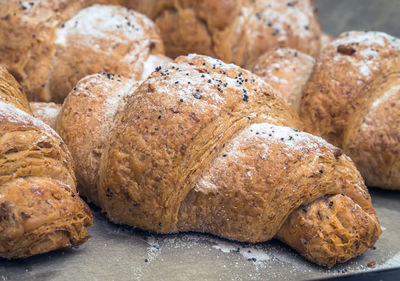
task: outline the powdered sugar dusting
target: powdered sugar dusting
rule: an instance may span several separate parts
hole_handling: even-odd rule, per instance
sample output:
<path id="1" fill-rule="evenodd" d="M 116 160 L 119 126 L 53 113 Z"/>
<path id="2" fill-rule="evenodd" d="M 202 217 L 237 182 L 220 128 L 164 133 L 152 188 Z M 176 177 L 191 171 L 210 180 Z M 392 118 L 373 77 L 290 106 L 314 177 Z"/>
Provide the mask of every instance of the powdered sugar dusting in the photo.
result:
<path id="1" fill-rule="evenodd" d="M 33 112 L 34 117 L 37 118 L 50 126 L 54 125 L 49 123 L 54 123 L 60 111 L 61 107 L 60 105 L 56 105 L 55 103 L 33 102 L 30 105 Z"/>
<path id="2" fill-rule="evenodd" d="M 146 83 L 156 85 L 158 92 L 175 98 L 186 105 L 194 107 L 198 113 L 202 113 L 211 112 L 216 115 L 224 108 L 226 103 L 227 91 L 234 92 L 243 97 L 244 102 L 246 102 L 256 95 L 255 91 L 250 90 L 246 85 L 251 79 L 255 82 L 259 83 L 273 92 L 272 88 L 253 74 L 233 64 L 228 64 L 224 63 L 220 60 L 205 56 L 201 56 L 194 54 L 190 54 L 176 63 L 170 63 L 167 70 L 160 66 L 156 70 L 162 76 L 167 79 L 159 79 L 159 75 L 150 76 Z M 193 66 L 191 62 L 195 57 L 199 58 L 203 62 L 203 66 Z M 230 71 L 238 73 L 236 77 L 231 77 L 226 74 Z M 206 71 L 207 68 L 218 69 L 218 71 Z M 153 94 L 149 91 L 148 95 Z M 203 69 L 199 71 L 195 69 Z M 170 76 L 174 78 L 167 78 Z"/>
<path id="3" fill-rule="evenodd" d="M 400 84 L 391 88 L 387 91 L 380 97 L 375 100 L 371 106 L 368 112 L 368 113 L 365 117 L 361 126 L 361 130 L 369 130 L 370 128 L 370 124 L 374 122 L 373 121 L 375 118 L 375 112 L 379 107 L 381 105 L 387 101 L 387 99 L 393 96 L 398 94 L 400 91 Z"/>
<path id="4" fill-rule="evenodd" d="M 110 52 L 120 43 L 126 44 L 126 41 L 133 42 L 138 42 L 142 40 L 145 40 L 146 36 L 144 28 L 149 27 L 154 25 L 152 21 L 146 17 L 138 13 L 123 7 L 107 5 L 102 5 L 96 4 L 81 10 L 73 17 L 65 23 L 57 30 L 55 43 L 59 45 L 67 45 L 69 41 L 68 37 L 72 34 L 78 33 L 85 36 L 79 36 L 83 40 L 87 40 L 89 45 L 98 49 L 104 48 L 104 45 L 100 46 L 101 41 L 105 40 L 113 42 L 113 44 L 109 44 Z"/>
<path id="5" fill-rule="evenodd" d="M 312 57 L 294 50 L 286 48 L 280 48 L 269 52 L 259 58 L 253 68 L 254 73 L 260 76 L 268 83 L 276 89 L 283 99 L 297 111 L 300 103 L 299 101 L 304 87 L 310 76 L 316 61 Z"/>
<path id="6" fill-rule="evenodd" d="M 17 123 L 23 125 L 36 127 L 41 131 L 56 138 L 60 138 L 54 130 L 50 127 L 41 121 L 13 106 L 0 101 L 0 122 L 6 120 L 9 122 Z"/>
<path id="7" fill-rule="evenodd" d="M 55 107 L 46 107 L 44 106 L 37 110 L 37 115 L 39 116 L 43 116 L 50 119 L 56 118 L 58 114 L 60 109 Z"/>
<path id="8" fill-rule="evenodd" d="M 400 252 L 397 252 L 395 255 L 388 260 L 381 264 L 378 264 L 376 268 L 380 269 L 385 268 L 385 269 L 390 268 L 400 267 Z"/>
<path id="9" fill-rule="evenodd" d="M 171 236 L 156 236 L 152 235 L 147 237 L 145 241 L 148 245 L 147 250 L 147 257 L 149 262 L 154 261 L 161 256 L 163 251 L 170 249 L 188 249 L 201 247 L 212 248 L 225 254 L 230 254 L 236 257 L 243 262 L 249 263 L 255 266 L 263 268 L 270 262 L 274 262 L 306 264 L 306 262 L 289 250 L 275 245 L 269 245 L 268 243 L 258 244 L 253 244 L 237 242 L 218 238 L 213 236 L 192 233 L 188 234 L 182 234 Z"/>
<path id="10" fill-rule="evenodd" d="M 269 0 L 265 1 L 259 1 L 255 4 L 241 7 L 239 19 L 236 22 L 234 30 L 236 41 L 246 42 L 245 49 L 247 60 L 253 61 L 264 52 L 274 47 L 281 46 L 291 46 L 307 52 L 314 53 L 318 47 L 316 32 L 319 28 L 313 12 L 313 8 L 310 1 L 276 1 Z"/>
<path id="11" fill-rule="evenodd" d="M 18 2 L 22 9 L 23 10 L 28 13 L 30 12 L 33 7 L 35 3 L 31 1 L 20 1 Z"/>
<path id="12" fill-rule="evenodd" d="M 276 151 L 276 145 L 279 144 L 279 153 L 288 158 L 301 154 L 304 157 L 312 156 L 310 167 L 315 167 L 320 156 L 325 155 L 327 150 L 334 152 L 336 148 L 321 138 L 289 127 L 273 125 L 268 123 L 256 123 L 249 126 L 240 132 L 240 133 L 227 143 L 211 166 L 221 170 L 228 169 L 232 162 L 242 166 L 243 161 L 248 155 L 248 144 L 252 144 L 251 146 L 255 149 L 262 160 L 273 161 L 273 151 Z M 205 173 L 198 181 L 194 190 L 207 194 L 219 190 L 215 183 L 215 179 L 216 175 L 212 173 Z M 258 175 L 259 173 L 254 166 L 249 166 L 247 175 L 251 181 L 255 174 Z M 290 168 L 287 164 L 283 164 L 282 169 Z"/>
<path id="13" fill-rule="evenodd" d="M 156 67 L 157 67 L 161 66 L 162 68 L 167 67 L 168 64 L 172 62 L 173 61 L 169 58 L 163 55 L 153 55 L 152 53 L 144 63 L 141 80 L 142 79 L 143 80 L 147 79 L 150 74 L 154 71 L 155 71 Z"/>
<path id="14" fill-rule="evenodd" d="M 376 49 L 372 48 L 368 48 L 364 49 L 359 52 L 363 58 L 371 60 L 371 59 L 375 59 L 379 57 L 380 56 L 378 51 Z"/>
<path id="15" fill-rule="evenodd" d="M 278 42 L 283 42 L 287 39 L 289 31 L 297 36 L 301 38 L 306 38 L 311 37 L 311 33 L 309 29 L 310 24 L 310 20 L 313 16 L 311 7 L 303 8 L 296 7 L 296 5 L 291 6 L 287 5 L 286 1 L 264 1 L 266 2 L 264 6 L 261 10 L 256 10 L 255 6 L 245 7 L 242 8 L 242 14 L 244 18 L 262 21 L 267 28 L 270 27 L 276 37 Z M 255 38 L 260 34 L 252 29 L 246 31 L 247 36 Z M 296 3 L 300 6 L 309 5 L 306 3 Z M 255 41 L 248 40 L 249 44 Z M 287 29 L 289 25 L 291 28 Z"/>
<path id="16" fill-rule="evenodd" d="M 373 73 L 379 71 L 382 55 L 392 50 L 400 51 L 400 40 L 387 34 L 380 32 L 359 32 L 355 31 L 342 34 L 339 38 L 331 43 L 331 45 L 336 53 L 333 60 L 336 63 L 342 64 L 348 62 L 356 68 L 363 77 L 365 79 L 371 79 Z M 354 54 L 350 55 L 336 51 L 340 46 L 344 46 L 354 49 Z"/>
<path id="17" fill-rule="evenodd" d="M 385 47 L 388 45 L 392 47 L 399 48 L 400 46 L 400 41 L 393 37 L 385 33 L 381 32 L 375 32 L 371 31 L 365 32 L 356 31 L 352 31 L 343 34 L 336 40 L 333 42 L 335 45 L 348 44 L 356 43 L 360 45 L 370 46 Z"/>
<path id="18" fill-rule="evenodd" d="M 366 65 L 361 65 L 359 68 L 360 72 L 363 76 L 367 77 L 371 75 L 371 71 L 369 67 Z"/>
<path id="19" fill-rule="evenodd" d="M 370 111 L 371 111 L 377 108 L 381 104 L 388 98 L 400 92 L 400 84 L 391 88 L 383 95 L 379 98 L 375 100 L 370 109 Z"/>
<path id="20" fill-rule="evenodd" d="M 77 84 L 77 88 L 81 90 L 84 89 L 92 89 L 94 84 L 97 87 L 104 87 L 103 94 L 105 95 L 102 101 L 104 105 L 103 106 L 104 111 L 101 117 L 105 122 L 102 122 L 103 126 L 107 126 L 108 122 L 114 118 L 115 114 L 120 106 L 122 106 L 123 98 L 126 95 L 134 92 L 138 85 L 136 81 L 123 78 L 119 75 L 107 73 L 97 74 L 88 76 L 83 79 Z M 90 91 L 84 91 L 84 95 L 90 95 L 93 99 L 98 100 L 97 93 L 93 93 Z M 79 91 L 78 94 L 82 94 Z"/>
<path id="21" fill-rule="evenodd" d="M 147 250 L 147 252 L 148 260 L 151 261 L 155 260 L 161 253 L 161 249 L 158 241 L 155 237 L 151 236 L 149 237 L 148 237 L 146 241 L 148 245 Z"/>
<path id="22" fill-rule="evenodd" d="M 244 258 L 246 260 L 253 262 L 257 265 L 261 266 L 264 262 L 272 260 L 275 257 L 263 249 L 258 249 L 256 245 L 250 246 L 250 245 L 243 247 L 244 246 L 237 243 L 236 243 L 228 241 L 222 241 L 224 240 L 220 241 L 214 241 L 219 243 L 212 246 L 214 248 L 223 252 L 224 253 L 240 253 Z"/>
<path id="23" fill-rule="evenodd" d="M 268 143 L 275 143 L 279 142 L 282 146 L 282 149 L 286 150 L 289 153 L 295 150 L 299 150 L 303 153 L 320 153 L 320 146 L 327 146 L 334 150 L 334 147 L 321 138 L 304 132 L 299 131 L 289 127 L 272 125 L 267 123 L 261 123 L 257 124 L 253 124 L 241 132 L 237 137 L 239 140 L 250 141 L 251 138 L 264 139 L 266 144 L 266 152 L 268 152 Z"/>
<path id="24" fill-rule="evenodd" d="M 265 271 L 258 271 L 264 269 L 269 269 L 268 273 L 273 280 L 286 280 L 288 272 L 294 273 L 297 278 L 301 275 L 313 272 L 319 272 L 328 276 L 339 273 L 344 273 L 343 268 L 348 268 L 348 265 L 340 265 L 331 271 L 321 267 L 317 267 L 277 241 L 270 241 L 265 243 L 253 244 L 237 242 L 219 238 L 214 236 L 192 233 L 182 234 L 162 236 L 151 235 L 145 238 L 147 245 L 147 262 L 163 262 L 168 256 L 167 252 L 171 255 L 184 255 L 190 253 L 197 254 L 197 259 L 201 261 L 201 256 L 211 257 L 220 263 L 224 263 L 228 267 L 235 268 L 239 267 L 249 273 L 246 279 L 253 280 L 265 280 Z M 364 266 L 354 266 L 356 271 L 367 270 L 368 268 Z M 278 273 L 284 269 L 286 273 Z"/>

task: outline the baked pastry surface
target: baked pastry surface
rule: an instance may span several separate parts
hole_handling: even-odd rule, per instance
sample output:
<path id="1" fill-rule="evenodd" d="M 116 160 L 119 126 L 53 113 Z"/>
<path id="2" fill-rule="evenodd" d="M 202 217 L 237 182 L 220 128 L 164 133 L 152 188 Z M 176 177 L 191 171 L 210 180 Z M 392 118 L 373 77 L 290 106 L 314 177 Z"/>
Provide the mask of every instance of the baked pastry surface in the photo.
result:
<path id="1" fill-rule="evenodd" d="M 144 65 L 151 54 L 164 54 L 164 47 L 157 28 L 151 20 L 139 13 L 121 6 L 91 4 L 101 2 L 113 3 L 118 1 L 108 1 L 82 0 L 78 1 L 62 0 L 51 1 L 47 0 L 27 2 L 12 0 L 0 6 L 0 59 L 17 78 L 31 101 L 52 101 L 61 103 L 73 87 L 82 77 L 102 71 L 121 74 L 134 79 L 141 79 Z"/>
<path id="2" fill-rule="evenodd" d="M 310 77 L 315 65 L 315 59 L 310 56 L 293 49 L 283 48 L 279 48 L 268 52 L 258 58 L 252 66 L 250 66 L 250 70 L 262 78 L 277 91 L 280 97 L 297 112 L 299 111 L 301 101 L 304 87 Z"/>
<path id="3" fill-rule="evenodd" d="M 300 114 L 309 132 L 321 136 L 331 143 L 340 147 L 353 159 L 366 181 L 367 185 L 391 189 L 400 189 L 400 129 L 399 125 L 400 117 L 399 91 L 400 79 L 400 43 L 398 39 L 384 33 L 376 32 L 350 32 L 342 34 L 339 38 L 323 49 L 314 71 L 304 91 Z"/>
<path id="4" fill-rule="evenodd" d="M 227 0 L 221 1 L 207 0 L 203 1 L 187 0 L 176 1 L 172 0 L 125 0 L 125 5 L 141 12 L 153 19 L 159 28 L 166 47 L 167 55 L 173 57 L 190 53 L 197 53 L 211 56 L 246 67 L 257 59 L 262 54 L 277 47 L 289 47 L 314 56 L 318 55 L 320 48 L 320 28 L 313 1 L 308 0 L 300 1 L 250 0 Z"/>
<path id="5" fill-rule="evenodd" d="M 310 260 L 323 265 L 331 266 L 338 262 L 343 262 L 364 252 L 375 243 L 381 232 L 380 227 L 367 190 L 360 175 L 351 160 L 335 147 L 320 138 L 298 131 L 303 126 L 297 116 L 262 79 L 244 69 L 204 56 L 191 55 L 177 58 L 175 62 L 159 68 L 135 89 L 130 89 L 119 105 L 109 129 L 101 131 L 108 134 L 101 157 L 92 162 L 101 166 L 95 169 L 99 179 L 94 191 L 88 191 L 87 196 L 99 204 L 113 222 L 127 224 L 159 233 L 174 233 L 180 231 L 194 231 L 207 232 L 231 239 L 248 242 L 261 242 L 276 237 L 294 248 Z M 86 99 L 95 105 L 103 100 L 102 95 L 113 95 L 109 90 L 98 91 L 96 85 L 103 83 L 104 77 L 91 77 L 93 84 L 86 89 L 94 95 Z M 91 152 L 89 148 L 80 155 L 72 153 L 76 162 L 86 158 Z M 74 112 L 64 111 L 63 121 L 74 120 Z M 69 126 L 58 127 L 61 135 L 68 134 Z M 81 143 L 75 142 L 74 146 L 81 147 Z M 97 107 L 105 112 L 103 107 Z"/>
<path id="6" fill-rule="evenodd" d="M 51 102 L 48 103 L 44 102 L 32 102 L 31 101 L 30 106 L 32 110 L 32 115 L 36 118 L 40 120 L 55 130 L 56 126 L 56 121 L 59 113 L 61 109 L 61 105 Z"/>
<path id="7" fill-rule="evenodd" d="M 88 206 L 80 199 L 76 190 L 72 159 L 66 145 L 58 135 L 48 126 L 25 112 L 30 112 L 29 104 L 14 79 L 8 85 L 15 85 L 15 89 L 0 87 L 0 256 L 10 258 L 20 258 L 42 253 L 61 248 L 66 248 L 82 244 L 89 238 L 86 228 L 92 224 L 92 215 Z M 8 81 L 10 74 L 1 71 L 0 76 L 0 81 Z M 16 108 L 13 104 L 20 106 L 26 111 Z"/>

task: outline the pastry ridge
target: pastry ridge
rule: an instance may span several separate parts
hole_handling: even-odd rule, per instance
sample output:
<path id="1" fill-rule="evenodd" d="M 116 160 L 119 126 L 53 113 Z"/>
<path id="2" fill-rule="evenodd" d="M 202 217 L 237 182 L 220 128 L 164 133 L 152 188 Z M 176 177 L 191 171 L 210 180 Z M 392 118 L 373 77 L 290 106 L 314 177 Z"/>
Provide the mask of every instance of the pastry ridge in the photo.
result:
<path id="1" fill-rule="evenodd" d="M 226 238 L 247 242 L 262 242 L 275 237 L 292 247 L 308 259 L 321 265 L 332 266 L 338 262 L 344 262 L 364 252 L 375 243 L 381 232 L 378 220 L 362 178 L 350 158 L 337 148 L 320 138 L 300 131 L 302 124 L 295 112 L 280 99 L 270 86 L 260 78 L 237 66 L 226 64 L 219 60 L 194 54 L 177 58 L 175 62 L 157 68 L 149 78 L 127 92 L 114 115 L 112 121 L 101 130 L 102 156 L 96 163 L 98 183 L 93 187 L 97 193 L 97 203 L 113 222 L 127 224 L 159 233 L 174 233 L 180 231 L 192 231 L 207 232 Z M 122 91 L 110 91 L 106 86 L 102 92 L 88 86 L 87 91 L 92 92 L 95 104 L 103 99 L 103 95 L 114 96 Z M 62 117 L 65 121 L 58 130 L 67 132 L 70 127 L 65 125 L 76 116 L 65 111 Z M 76 162 L 90 154 L 93 148 L 89 145 L 78 155 L 73 154 Z M 81 94 L 75 103 L 82 103 L 87 99 Z M 107 109 L 98 106 L 99 115 Z M 100 75 L 98 82 L 110 78 Z M 66 102 L 63 107 L 69 107 L 74 104 Z"/>

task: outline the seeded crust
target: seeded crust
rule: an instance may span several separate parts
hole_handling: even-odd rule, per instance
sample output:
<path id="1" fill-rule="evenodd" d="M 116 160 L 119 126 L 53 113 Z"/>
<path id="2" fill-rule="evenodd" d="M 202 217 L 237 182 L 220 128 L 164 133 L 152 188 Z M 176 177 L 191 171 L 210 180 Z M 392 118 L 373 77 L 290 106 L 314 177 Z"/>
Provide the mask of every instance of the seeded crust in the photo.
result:
<path id="1" fill-rule="evenodd" d="M 111 126 L 100 161 L 99 182 L 96 188 L 99 204 L 113 222 L 127 224 L 158 233 L 173 233 L 181 231 L 193 231 L 206 232 L 230 239 L 247 242 L 261 242 L 276 237 L 294 248 L 311 261 L 328 266 L 343 262 L 361 254 L 374 245 L 381 232 L 380 227 L 367 190 L 360 175 L 351 160 L 338 149 L 317 137 L 298 131 L 302 126 L 293 110 L 285 104 L 263 80 L 243 69 L 205 56 L 189 55 L 177 59 L 166 67 L 158 67 L 150 77 L 125 96 Z M 322 199 L 333 201 L 336 209 L 330 209 L 320 203 Z M 329 220 L 320 219 L 318 212 L 331 216 Z M 294 217 L 304 217 L 305 223 L 300 225 Z M 100 84 L 105 78 L 101 76 L 92 78 Z M 347 216 L 352 225 L 341 221 Z M 102 99 L 90 102 L 95 105 Z M 71 127 L 63 126 L 66 131 Z"/>
<path id="2" fill-rule="evenodd" d="M 6 65 L 9 70 L 17 79 L 22 85 L 30 100 L 51 100 L 47 89 L 41 86 L 46 82 L 51 62 L 51 59 L 55 52 L 54 45 L 55 29 L 65 21 L 72 17 L 76 12 L 89 5 L 95 2 L 94 0 L 66 1 L 58 1 L 46 0 L 25 2 L 14 0 L 10 0 L 0 6 L 0 61 Z"/>
<path id="3" fill-rule="evenodd" d="M 45 0 L 28 2 L 12 0 L 0 6 L 0 59 L 21 84 L 30 101 L 52 101 L 61 103 L 72 88 L 82 77 L 102 71 L 122 74 L 139 80 L 141 77 L 143 65 L 150 54 L 163 54 L 164 48 L 156 27 L 147 17 L 123 7 L 98 5 L 87 7 L 95 3 L 103 3 L 114 4 L 122 1 L 104 0 L 81 0 L 77 1 L 67 0 Z M 87 12 L 83 18 L 76 18 L 77 14 Z"/>
<path id="4" fill-rule="evenodd" d="M 227 0 L 223 1 L 207 0 L 202 1 L 186 0 L 177 1 L 171 0 L 125 0 L 126 5 L 147 15 L 154 20 L 159 28 L 166 47 L 166 55 L 173 57 L 194 53 L 204 54 L 221 59 L 226 62 L 232 62 L 238 65 L 246 67 L 267 51 L 280 47 L 289 47 L 313 56 L 318 54 L 320 47 L 320 26 L 316 15 L 313 1 L 308 0 L 300 1 L 252 0 Z"/>
<path id="5" fill-rule="evenodd" d="M 336 40 L 323 49 L 314 71 L 305 88 L 300 112 L 300 116 L 305 123 L 308 132 L 321 136 L 331 143 L 340 147 L 353 159 L 366 181 L 367 185 L 400 190 L 400 147 L 399 136 L 400 106 L 399 102 L 400 78 L 400 40 L 384 33 L 376 32 L 349 32 L 343 34 Z"/>
<path id="6" fill-rule="evenodd" d="M 281 98 L 297 112 L 299 111 L 303 91 L 304 87 L 311 75 L 316 61 L 310 56 L 293 49 L 280 48 L 268 52 L 258 58 L 254 64 L 250 68 L 253 72 L 262 78 L 276 90 Z"/>
<path id="7" fill-rule="evenodd" d="M 12 105 L 0 101 L 0 256 L 8 258 L 21 258 L 61 248 L 66 248 L 82 244 L 89 238 L 86 228 L 91 225 L 93 219 L 89 208 L 79 197 L 76 191 L 74 175 L 71 156 L 66 145 L 54 131 L 42 122 Z M 15 97 L 10 98 L 12 91 L 1 92 L 2 100 L 9 100 L 13 101 Z M 26 100 L 14 102 L 18 104 L 30 104 Z M 7 78 L 9 74 L 0 79 Z"/>
<path id="8" fill-rule="evenodd" d="M 104 73 L 91 75 L 80 80 L 65 100 L 57 121 L 57 131 L 67 144 L 74 160 L 74 165 L 78 183 L 78 188 L 81 195 L 86 197 L 89 201 L 99 205 L 97 186 L 99 176 L 98 172 L 100 164 L 100 159 L 111 127 L 116 113 L 125 95 L 132 93 L 137 85 L 135 81 L 127 79 L 119 75 Z"/>
<path id="9" fill-rule="evenodd" d="M 331 265 L 348 261 L 352 256 L 356 256 L 364 251 L 375 243 L 375 239 L 380 235 L 381 231 L 379 227 L 377 229 L 375 217 L 370 215 L 366 212 L 348 196 L 341 194 L 321 197 L 310 204 L 304 205 L 293 212 L 285 222 L 275 237 L 286 243 L 299 252 L 304 254 L 308 260 L 318 260 L 320 264 Z"/>
<path id="10" fill-rule="evenodd" d="M 209 55 L 247 67 L 266 51 L 282 46 L 294 48 L 313 56 L 318 54 L 320 47 L 320 27 L 314 11 L 314 5 L 311 0 L 294 2 L 237 0 L 221 1 L 179 1 L 165 0 L 161 1 L 109 0 L 51 1 L 47 0 L 25 2 L 12 0 L 0 6 L 0 59 L 18 79 L 31 101 L 52 101 L 61 103 L 72 88 L 82 77 L 101 71 L 120 74 L 132 79 L 141 80 L 146 61 L 153 54 L 164 54 L 164 48 L 158 29 L 167 45 L 167 54 L 172 57 L 193 52 Z M 108 6 L 110 11 L 107 15 L 96 10 L 98 5 L 87 7 L 95 3 L 122 4 L 145 13 L 156 21 L 157 27 L 140 14 L 122 7 Z M 76 18 L 79 13 L 90 10 L 85 16 L 92 23 L 81 24 L 83 18 Z M 120 31 L 128 27 L 132 29 L 128 35 Z M 60 33 L 65 35 L 63 40 L 58 40 Z M 130 35 L 144 33 L 136 38 Z M 111 26 L 107 26 L 111 21 L 115 21 Z"/>

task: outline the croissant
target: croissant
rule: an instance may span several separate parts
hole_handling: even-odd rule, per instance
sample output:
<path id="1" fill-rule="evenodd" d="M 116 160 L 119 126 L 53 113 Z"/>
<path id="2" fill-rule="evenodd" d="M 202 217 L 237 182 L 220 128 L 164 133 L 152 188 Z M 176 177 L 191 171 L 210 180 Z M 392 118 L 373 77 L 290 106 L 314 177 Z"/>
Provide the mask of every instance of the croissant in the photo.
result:
<path id="1" fill-rule="evenodd" d="M 311 75 L 315 64 L 314 58 L 296 50 L 285 48 L 279 48 L 268 52 L 258 58 L 250 68 L 254 74 L 256 74 L 262 78 L 270 85 L 274 88 L 282 99 L 298 113 L 299 110 L 304 87 Z"/>
<path id="2" fill-rule="evenodd" d="M 30 109 L 29 103 L 20 85 L 15 79 L 8 71 L 3 65 L 0 65 L 0 101 L 4 103 L 10 104 L 19 109 L 29 114 L 32 114 L 31 107 Z"/>
<path id="3" fill-rule="evenodd" d="M 29 100 L 62 102 L 68 93 L 81 77 L 101 71 L 120 74 L 136 80 L 147 77 L 144 64 L 149 60 L 153 60 L 152 55 L 162 57 L 164 53 L 164 46 L 159 34 L 158 27 L 165 42 L 167 54 L 173 57 L 193 52 L 219 57 L 225 61 L 248 67 L 262 54 L 277 47 L 287 46 L 315 56 L 319 53 L 324 36 L 321 31 L 312 0 L 285 2 L 275 0 L 261 1 L 240 0 L 220 1 L 180 1 L 166 0 L 161 1 L 123 0 L 82 0 L 78 1 L 66 0 L 45 0 L 28 2 L 12 0 L 0 5 L 0 59 L 21 82 Z M 157 26 L 143 15 L 119 6 L 93 4 L 96 3 L 121 4 L 147 14 L 156 21 Z"/>
<path id="4" fill-rule="evenodd" d="M 85 197 L 96 205 L 100 205 L 97 192 L 97 186 L 99 174 L 100 160 L 110 130 L 117 110 L 125 95 L 132 93 L 137 85 L 136 81 L 124 78 L 120 75 L 105 73 L 87 76 L 80 80 L 74 89 L 66 98 L 59 114 L 57 121 L 57 131 L 67 144 L 73 156 L 80 195 Z"/>
<path id="5" fill-rule="evenodd" d="M 262 54 L 277 47 L 289 47 L 313 56 L 318 55 L 320 48 L 320 28 L 313 0 L 293 1 L 267 0 L 227 0 L 223 1 L 207 0 L 200 1 L 190 0 L 181 1 L 167 0 L 125 0 L 125 5 L 141 12 L 153 19 L 159 28 L 165 45 L 167 56 L 175 57 L 189 53 L 197 53 L 219 58 L 227 62 L 231 62 L 246 67 L 257 59 Z"/>
<path id="6" fill-rule="evenodd" d="M 342 148 L 354 161 L 369 186 L 400 190 L 400 78 L 399 74 L 400 66 L 400 43 L 398 39 L 384 33 L 376 32 L 349 32 L 343 34 L 323 50 L 312 75 L 305 88 L 301 107 L 300 114 L 306 125 L 308 131 L 321 136 L 330 142 Z"/>
<path id="7" fill-rule="evenodd" d="M 31 101 L 52 101 L 61 103 L 72 88 L 82 77 L 100 71 L 117 72 L 134 79 L 141 79 L 145 64 L 147 60 L 155 60 L 150 56 L 155 55 L 161 56 L 164 52 L 164 47 L 157 28 L 151 20 L 139 13 L 120 6 L 104 5 L 89 5 L 95 2 L 106 2 L 113 3 L 119 1 L 71 0 L 58 0 L 54 1 L 46 0 L 28 2 L 13 0 L 0 4 L 0 59 L 19 80 Z"/>
<path id="8" fill-rule="evenodd" d="M 4 67 L 0 66 L 0 256 L 8 258 L 20 258 L 50 251 L 56 249 L 76 246 L 85 242 L 89 238 L 86 228 L 92 224 L 92 215 L 89 208 L 77 195 L 71 156 L 65 144 L 57 134 L 49 127 L 29 114 L 31 110 L 25 95 L 13 77 L 6 71 Z"/>
<path id="9" fill-rule="evenodd" d="M 381 231 L 370 197 L 361 177 L 351 160 L 338 149 L 320 138 L 298 131 L 303 126 L 294 111 L 285 104 L 264 81 L 248 71 L 205 56 L 191 55 L 179 58 L 165 67 L 157 68 L 149 78 L 140 84 L 121 79 L 109 79 L 117 75 L 98 74 L 81 80 L 65 101 L 57 121 L 57 129 L 71 149 L 75 163 L 81 165 L 78 170 L 95 172 L 86 176 L 90 186 L 83 187 L 87 196 L 102 208 L 113 222 L 127 224 L 158 233 L 173 233 L 181 231 L 195 231 L 212 233 L 225 238 L 248 242 L 263 242 L 275 237 L 289 245 L 311 261 L 328 266 L 343 262 L 362 253 L 374 245 Z M 93 134 L 92 142 L 84 137 L 77 139 L 77 131 L 86 136 Z M 96 121 L 99 116 L 105 116 L 102 120 Z"/>
<path id="10" fill-rule="evenodd" d="M 56 126 L 56 120 L 58 115 L 61 108 L 61 105 L 50 102 L 49 103 L 41 102 L 30 102 L 30 107 L 32 111 L 32 115 L 36 118 L 40 120 L 55 130 Z"/>

